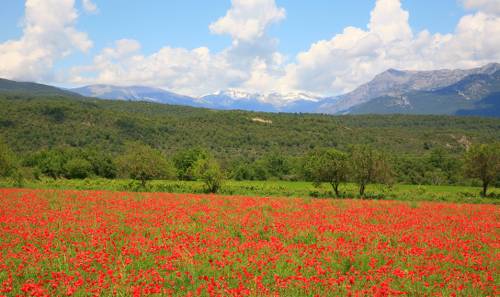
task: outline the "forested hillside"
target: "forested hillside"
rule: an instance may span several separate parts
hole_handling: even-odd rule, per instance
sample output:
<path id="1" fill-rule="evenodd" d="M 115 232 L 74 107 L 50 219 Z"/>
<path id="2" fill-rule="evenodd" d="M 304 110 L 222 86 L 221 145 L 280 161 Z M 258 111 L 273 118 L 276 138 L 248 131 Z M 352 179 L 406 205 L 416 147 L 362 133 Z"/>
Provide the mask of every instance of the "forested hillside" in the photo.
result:
<path id="1" fill-rule="evenodd" d="M 500 119 L 472 117 L 393 115 L 334 116 L 313 114 L 260 113 L 243 111 L 224 111 L 142 102 L 111 101 L 75 96 L 52 96 L 10 92 L 0 95 L 0 144 L 3 140 L 27 171 L 27 176 L 37 177 L 41 174 L 50 177 L 83 178 L 93 176 L 100 176 L 109 178 L 134 176 L 135 165 L 140 164 L 147 171 L 158 168 L 158 172 L 147 173 L 150 178 L 196 180 L 196 166 L 219 173 L 219 163 L 225 178 L 241 180 L 314 180 L 314 175 L 324 163 L 321 149 L 334 148 L 338 150 L 332 156 L 340 156 L 337 152 L 350 153 L 344 159 L 354 160 L 356 150 L 361 150 L 363 156 L 375 157 L 384 160 L 381 173 L 394 177 L 396 182 L 418 184 L 470 184 L 463 171 L 464 152 L 470 145 L 482 143 L 498 143 L 500 139 Z M 351 164 L 349 179 L 354 179 L 357 164 Z M 200 163 L 200 160 L 212 160 L 207 163 Z"/>
<path id="2" fill-rule="evenodd" d="M 19 155 L 46 148 L 65 146 L 98 146 L 109 152 L 119 152 L 126 141 L 140 141 L 168 153 L 192 147 L 209 148 L 218 158 L 229 159 L 240 157 L 253 158 L 270 151 L 276 150 L 291 155 L 300 155 L 313 148 L 324 147 L 348 148 L 352 144 L 369 144 L 384 151 L 402 154 L 421 154 L 430 149 L 441 147 L 452 153 L 461 153 L 468 144 L 478 142 L 500 141 L 500 119 L 467 117 L 391 115 L 332 116 L 305 114 L 280 114 L 237 111 L 220 111 L 142 102 L 129 102 L 98 100 L 89 98 L 36 96 L 17 94 L 2 94 L 0 98 L 0 135 Z"/>

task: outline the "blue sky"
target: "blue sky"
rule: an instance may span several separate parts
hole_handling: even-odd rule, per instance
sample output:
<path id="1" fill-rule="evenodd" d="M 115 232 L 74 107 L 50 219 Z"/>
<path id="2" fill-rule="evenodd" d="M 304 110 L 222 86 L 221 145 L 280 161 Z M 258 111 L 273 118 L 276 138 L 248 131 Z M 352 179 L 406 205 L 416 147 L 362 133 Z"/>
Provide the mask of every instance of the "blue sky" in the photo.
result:
<path id="1" fill-rule="evenodd" d="M 141 42 L 145 53 L 152 53 L 167 44 L 176 47 L 195 48 L 204 45 L 217 52 L 230 45 L 231 41 L 230 37 L 211 34 L 208 25 L 224 14 L 231 6 L 231 0 L 215 0 L 211 1 L 195 0 L 150 0 L 146 1 L 128 0 L 95 0 L 99 10 L 96 14 L 82 14 L 76 27 L 86 31 L 92 38 L 94 45 L 92 52 L 96 53 L 116 39 L 132 38 Z M 280 51 L 292 55 L 308 49 L 311 43 L 321 39 L 326 39 L 341 31 L 348 26 L 365 27 L 374 4 L 374 0 L 358 0 L 354 1 L 336 0 L 313 0 L 307 5 L 307 1 L 284 0 L 275 2 L 286 9 L 287 19 L 270 27 L 269 34 L 280 39 L 279 47 Z M 411 0 L 402 2 L 403 7 L 411 11 L 410 24 L 417 30 L 427 29 L 433 32 L 449 33 L 453 31 L 458 20 L 466 13 L 457 0 Z M 24 13 L 24 2 L 19 0 L 2 0 L 4 9 L 0 10 L 0 41 L 16 38 L 22 35 L 21 23 Z M 68 65 L 86 56 L 78 54 L 68 58 Z M 432 9 L 428 8 L 432 2 Z"/>
<path id="2" fill-rule="evenodd" d="M 180 0 L 176 1 L 64 0 L 3 0 L 0 12 L 0 63 L 4 58 L 8 65 L 0 68 L 0 76 L 16 79 L 33 80 L 67 86 L 95 83 L 134 84 L 152 85 L 195 95 L 207 93 L 226 88 L 237 88 L 255 91 L 306 91 L 321 94 L 334 94 L 344 92 L 368 80 L 383 69 L 390 68 L 418 69 L 472 67 L 500 58 L 493 52 L 485 37 L 497 33 L 496 29 L 475 31 L 479 25 L 498 26 L 500 5 L 497 0 L 358 0 L 354 1 L 332 0 L 299 1 L 293 0 Z M 441 51 L 451 51 L 460 60 L 449 60 L 445 57 L 436 58 Z M 473 42 L 479 42 L 478 48 L 470 49 L 460 45 L 469 42 L 470 34 L 475 36 Z M 242 35 L 252 21 L 260 27 L 246 36 Z M 41 27 L 43 32 L 26 33 L 26 28 Z M 52 21 L 49 16 L 53 13 L 61 16 L 62 20 Z M 225 17 L 217 30 L 210 26 Z M 402 50 L 408 57 L 408 61 L 401 61 Z M 349 27 L 358 28 L 347 33 L 343 30 Z M 24 47 L 32 47 L 28 53 L 22 53 Z M 372 11 L 381 17 L 372 19 Z M 31 55 L 36 51 L 42 52 L 38 57 Z M 177 61 L 186 61 L 185 65 L 176 65 Z M 92 6 L 96 9 L 85 9 L 85 4 Z M 346 39 L 354 44 L 343 45 Z M 470 18 L 469 24 L 459 25 Z M 403 28 L 397 32 L 391 32 L 395 28 Z M 361 43 L 368 48 L 359 49 Z M 353 57 L 353 51 L 361 54 Z"/>

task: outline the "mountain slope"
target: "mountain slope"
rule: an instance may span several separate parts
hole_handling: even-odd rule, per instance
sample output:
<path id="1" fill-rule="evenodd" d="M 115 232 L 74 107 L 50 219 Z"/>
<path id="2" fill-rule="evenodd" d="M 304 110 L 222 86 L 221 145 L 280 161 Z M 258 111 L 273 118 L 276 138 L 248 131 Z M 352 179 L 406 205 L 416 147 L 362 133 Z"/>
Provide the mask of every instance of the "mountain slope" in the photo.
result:
<path id="1" fill-rule="evenodd" d="M 0 78 L 0 92 L 5 93 L 20 93 L 29 94 L 33 96 L 47 96 L 51 95 L 68 96 L 79 96 L 78 94 L 52 86 L 37 83 L 29 82 L 19 82 Z"/>
<path id="2" fill-rule="evenodd" d="M 304 93 L 291 93 L 287 94 L 271 93 L 267 94 L 251 93 L 235 89 L 228 89 L 198 98 L 181 95 L 158 88 L 147 87 L 143 86 L 131 86 L 92 85 L 73 89 L 72 91 L 84 96 L 115 100 L 140 101 L 146 101 L 167 104 L 171 104 L 225 110 L 241 110 L 271 112 L 315 112 L 318 106 L 317 102 L 323 98 Z"/>
<path id="3" fill-rule="evenodd" d="M 158 88 L 139 86 L 131 86 L 127 87 L 108 85 L 91 85 L 83 87 L 70 90 L 84 96 L 91 97 L 95 97 L 103 99 L 123 100 L 132 101 L 147 101 L 168 104 L 195 106 L 199 106 L 194 98 L 181 95 Z"/>
<path id="4" fill-rule="evenodd" d="M 454 114 L 458 115 L 477 116 L 500 117 L 500 92 L 495 92 L 474 103 L 474 107 L 471 109 L 463 109 L 459 110 Z"/>
<path id="5" fill-rule="evenodd" d="M 28 92 L 41 95 L 80 95 L 105 99 L 133 101 L 143 101 L 224 110 L 241 110 L 265 112 L 311 113 L 334 114 L 394 113 L 415 114 L 468 114 L 492 116 L 498 113 L 488 109 L 496 107 L 495 96 L 488 97 L 497 90 L 492 86 L 491 77 L 500 70 L 500 64 L 492 63 L 482 67 L 465 70 L 405 71 L 390 69 L 378 75 L 371 81 L 344 95 L 326 98 L 301 92 L 283 93 L 252 93 L 236 89 L 228 89 L 198 98 L 180 95 L 163 89 L 141 86 L 92 85 L 73 89 L 69 91 L 49 86 L 33 83 L 28 83 L 0 80 L 0 92 Z"/>
<path id="6" fill-rule="evenodd" d="M 472 74 L 482 74 L 491 75 L 500 69 L 500 64 L 492 63 L 478 68 L 464 70 L 460 69 L 452 70 L 420 71 L 403 71 L 390 69 L 378 75 L 371 81 L 362 85 L 351 92 L 337 97 L 333 105 L 329 100 L 325 100 L 321 106 L 322 110 L 327 113 L 344 113 L 349 111 L 352 107 L 360 105 L 370 101 L 373 99 L 386 96 L 392 98 L 396 98 L 404 94 L 414 91 L 431 91 L 448 86 L 452 85 Z"/>
<path id="7" fill-rule="evenodd" d="M 454 84 L 434 90 L 426 91 L 414 91 L 394 96 L 384 96 L 373 99 L 365 103 L 357 105 L 347 111 L 351 114 L 364 114 L 368 113 L 385 114 L 397 113 L 412 114 L 459 114 L 486 115 L 491 116 L 497 114 L 494 110 L 498 105 L 496 93 L 500 92 L 500 69 L 492 74 L 471 74 Z"/>
<path id="8" fill-rule="evenodd" d="M 0 135 L 17 153 L 24 154 L 45 148 L 66 146 L 75 147 L 96 147 L 112 153 L 119 153 L 127 141 L 140 141 L 160 149 L 170 156 L 177 151 L 195 147 L 204 147 L 213 151 L 216 156 L 226 159 L 244 158 L 250 161 L 274 150 L 289 155 L 301 156 L 316 147 L 334 147 L 345 150 L 354 143 L 371 145 L 391 153 L 424 154 L 428 148 L 441 147 L 460 153 L 464 148 L 460 138 L 472 142 L 500 141 L 500 119 L 436 116 L 390 115 L 333 116 L 314 114 L 261 113 L 241 111 L 225 111 L 143 102 L 105 100 L 82 97 L 39 96 L 35 101 L 31 95 L 23 95 L 0 93 Z"/>

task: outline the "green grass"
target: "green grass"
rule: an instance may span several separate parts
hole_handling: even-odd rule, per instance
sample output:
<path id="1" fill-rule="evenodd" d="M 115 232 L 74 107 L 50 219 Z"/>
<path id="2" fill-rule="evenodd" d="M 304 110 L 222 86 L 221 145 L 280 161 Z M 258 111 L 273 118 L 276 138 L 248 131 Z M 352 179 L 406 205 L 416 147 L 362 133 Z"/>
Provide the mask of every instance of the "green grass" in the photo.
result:
<path id="1" fill-rule="evenodd" d="M 458 186 L 412 185 L 402 185 L 398 184 L 390 187 L 382 185 L 369 185 L 366 191 L 366 198 L 374 199 L 400 200 L 413 202 L 422 201 L 441 201 L 465 203 L 483 203 L 500 204 L 500 188 L 489 188 L 490 197 L 480 197 L 480 187 Z M 112 180 L 96 178 L 94 179 L 74 180 L 60 179 L 43 179 L 35 181 L 24 181 L 22 187 L 30 188 L 55 189 L 100 190 L 123 191 L 158 192 L 187 193 L 205 193 L 203 182 L 193 181 L 163 181 L 157 180 L 148 182 L 146 188 L 141 187 L 140 182 L 124 179 L 116 179 Z M 330 198 L 335 197 L 329 184 L 323 184 L 318 187 L 309 182 L 273 181 L 237 181 L 227 180 L 223 185 L 218 194 L 225 195 L 292 197 Z M 341 185 L 342 198 L 359 198 L 356 185 L 351 183 Z M 0 180 L 0 187 L 13 187 L 20 186 L 8 180 Z M 417 203 L 412 206 L 418 207 Z"/>

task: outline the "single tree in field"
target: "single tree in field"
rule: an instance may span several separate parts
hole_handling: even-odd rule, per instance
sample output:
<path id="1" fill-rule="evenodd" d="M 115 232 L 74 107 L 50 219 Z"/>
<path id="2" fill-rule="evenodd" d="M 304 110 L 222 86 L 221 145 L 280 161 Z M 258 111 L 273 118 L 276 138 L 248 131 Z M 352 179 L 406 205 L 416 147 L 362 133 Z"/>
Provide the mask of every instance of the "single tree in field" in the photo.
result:
<path id="1" fill-rule="evenodd" d="M 317 150 L 311 153 L 307 159 L 304 165 L 306 172 L 316 185 L 326 181 L 331 184 L 336 196 L 340 196 L 339 189 L 339 185 L 342 183 L 347 181 L 347 177 L 348 171 L 347 154 L 344 153 L 335 149 L 327 149 L 323 150 Z"/>
<path id="2" fill-rule="evenodd" d="M 220 188 L 224 179 L 224 175 L 217 161 L 212 157 L 207 157 L 209 158 L 200 159 L 195 163 L 193 169 L 194 175 L 197 179 L 202 180 L 205 184 L 207 191 L 211 193 L 216 193 Z"/>
<path id="3" fill-rule="evenodd" d="M 479 178 L 482 182 L 482 191 L 481 195 L 486 196 L 488 187 L 491 183 L 498 179 L 500 174 L 500 143 L 487 145 L 483 144 L 473 145 L 465 154 L 465 175 L 472 178 Z"/>
<path id="4" fill-rule="evenodd" d="M 127 176 L 133 179 L 140 181 L 143 187 L 145 187 L 148 180 L 157 179 L 168 179 L 173 178 L 175 174 L 173 166 L 159 151 L 154 149 L 149 146 L 137 143 L 132 143 L 127 145 L 124 154 L 120 156 L 117 160 L 118 167 L 123 176 Z"/>
<path id="5" fill-rule="evenodd" d="M 368 184 L 377 182 L 381 183 L 385 183 L 389 181 L 391 177 L 391 169 L 388 160 L 383 154 L 369 146 L 365 145 L 357 145 L 352 148 L 350 159 L 350 174 L 354 182 L 356 182 L 359 186 L 359 193 L 362 198 L 365 192 L 366 187 Z"/>

